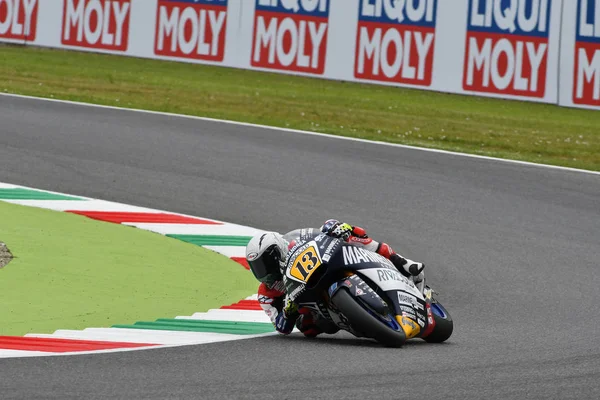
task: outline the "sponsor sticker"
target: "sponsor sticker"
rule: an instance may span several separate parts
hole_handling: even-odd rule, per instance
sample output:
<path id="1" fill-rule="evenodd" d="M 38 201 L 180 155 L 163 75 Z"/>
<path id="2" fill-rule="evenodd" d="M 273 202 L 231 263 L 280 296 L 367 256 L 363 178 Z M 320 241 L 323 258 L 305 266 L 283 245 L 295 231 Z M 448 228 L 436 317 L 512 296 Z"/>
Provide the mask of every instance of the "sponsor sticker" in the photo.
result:
<path id="1" fill-rule="evenodd" d="M 409 318 L 405 316 L 398 316 L 397 319 L 404 331 L 406 335 L 406 338 L 409 339 L 414 337 L 419 334 L 421 328 L 416 322 Z"/>
<path id="2" fill-rule="evenodd" d="M 464 62 L 463 89 L 469 91 L 487 93 L 516 95 L 532 98 L 543 98 L 546 91 L 550 22 L 550 15 L 552 0 L 469 0 L 465 59 Z"/>
<path id="3" fill-rule="evenodd" d="M 366 269 L 360 269 L 360 274 L 368 278 L 376 284 L 380 288 L 385 291 L 395 290 L 408 291 L 412 292 L 416 294 L 418 291 L 410 281 L 396 270 L 395 269 L 381 268 L 370 268 Z"/>
<path id="4" fill-rule="evenodd" d="M 154 54 L 164 56 L 186 59 L 193 59 L 219 62 L 224 60 L 228 0 L 158 0 L 154 47 Z"/>
<path id="5" fill-rule="evenodd" d="M 600 106 L 600 0 L 575 0 L 577 3 L 576 41 L 575 45 L 573 87 L 573 102 L 577 104 L 595 106 Z"/>
<path id="6" fill-rule="evenodd" d="M 336 282 L 335 282 L 329 287 L 328 292 L 328 293 L 331 298 L 332 295 L 338 287 L 338 283 Z"/>
<path id="7" fill-rule="evenodd" d="M 350 242 L 354 242 L 359 243 L 365 245 L 370 244 L 373 240 L 370 238 L 361 238 L 353 236 L 349 236 L 351 237 L 347 240 Z"/>
<path id="8" fill-rule="evenodd" d="M 383 81 L 422 86 L 430 86 L 432 81 L 434 57 L 434 46 L 436 31 L 437 0 L 413 0 L 409 1 L 371 0 L 359 0 L 359 15 L 356 44 L 354 75 L 356 78 L 376 81 Z"/>
<path id="9" fill-rule="evenodd" d="M 299 250 L 299 254 L 295 258 L 287 272 L 287 277 L 306 284 L 314 272 L 322 263 L 317 247 L 317 242 L 311 241 L 301 250 Z"/>
<path id="10" fill-rule="evenodd" d="M 259 295 L 258 298 L 258 302 L 262 304 L 270 304 L 273 302 L 273 298 L 263 295 Z"/>
<path id="11" fill-rule="evenodd" d="M 345 265 L 351 265 L 364 263 L 369 262 L 375 262 L 380 264 L 391 269 L 396 270 L 391 261 L 380 255 L 376 253 L 355 246 L 347 245 L 342 247 L 342 251 L 343 259 Z"/>
<path id="12" fill-rule="evenodd" d="M 87 48 L 120 51 L 126 51 L 128 46 L 131 6 L 131 0 L 64 0 L 62 33 L 61 40 L 63 45 Z"/>
<path id="13" fill-rule="evenodd" d="M 253 44 L 251 58 L 251 65 L 255 67 L 293 71 L 320 75 L 324 74 L 329 20 L 329 0 L 255 0 L 255 11 L 253 37 Z"/>
<path id="14" fill-rule="evenodd" d="M 0 0 L 0 38 L 28 41 L 34 41 L 36 37 L 38 9 L 38 0 Z"/>
<path id="15" fill-rule="evenodd" d="M 290 296 L 291 299 L 295 299 L 305 290 L 305 286 L 304 285 L 300 285 L 302 286 L 299 286 L 291 292 L 289 296 Z"/>
<path id="16" fill-rule="evenodd" d="M 401 304 L 410 305 L 415 308 L 419 310 L 424 310 L 425 308 L 423 304 L 414 296 L 408 293 L 399 291 L 397 295 L 398 297 L 398 302 Z"/>

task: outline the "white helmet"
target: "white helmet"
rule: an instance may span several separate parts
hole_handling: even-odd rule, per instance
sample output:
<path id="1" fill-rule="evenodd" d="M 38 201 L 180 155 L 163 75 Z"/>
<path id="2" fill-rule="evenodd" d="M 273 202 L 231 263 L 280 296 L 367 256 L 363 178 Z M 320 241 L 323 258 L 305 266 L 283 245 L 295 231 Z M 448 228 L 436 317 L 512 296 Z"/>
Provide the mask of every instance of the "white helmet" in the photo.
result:
<path id="1" fill-rule="evenodd" d="M 288 244 L 285 240 L 282 235 L 276 232 L 264 232 L 254 236 L 247 245 L 246 250 L 246 258 L 252 272 L 256 279 L 267 284 L 272 284 L 278 280 L 282 279 L 280 267 L 280 263 L 286 256 L 288 249 Z"/>

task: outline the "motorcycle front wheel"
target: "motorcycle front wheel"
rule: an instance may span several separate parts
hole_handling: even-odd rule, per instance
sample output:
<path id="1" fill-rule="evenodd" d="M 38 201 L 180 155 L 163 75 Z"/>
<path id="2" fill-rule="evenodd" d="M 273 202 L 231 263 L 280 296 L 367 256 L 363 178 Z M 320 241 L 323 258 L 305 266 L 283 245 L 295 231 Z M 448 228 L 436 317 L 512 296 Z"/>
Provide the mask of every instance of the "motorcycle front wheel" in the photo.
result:
<path id="1" fill-rule="evenodd" d="M 435 321 L 435 326 L 433 332 L 429 335 L 423 339 L 429 343 L 440 343 L 446 341 L 451 335 L 453 331 L 453 321 L 450 315 L 447 311 L 441 304 L 436 301 L 431 303 L 432 314 Z"/>

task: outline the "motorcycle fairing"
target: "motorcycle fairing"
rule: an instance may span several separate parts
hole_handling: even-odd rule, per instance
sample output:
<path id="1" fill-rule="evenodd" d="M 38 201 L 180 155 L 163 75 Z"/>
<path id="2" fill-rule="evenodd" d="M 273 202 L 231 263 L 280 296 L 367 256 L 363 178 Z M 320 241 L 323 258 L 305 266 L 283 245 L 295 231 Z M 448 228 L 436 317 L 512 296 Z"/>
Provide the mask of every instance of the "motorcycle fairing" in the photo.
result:
<path id="1" fill-rule="evenodd" d="M 346 287 L 354 297 L 358 298 L 376 312 L 382 315 L 388 315 L 390 311 L 390 308 L 384 300 L 362 279 L 357 275 L 353 274 L 345 279 L 334 283 L 329 287 L 328 292 L 330 299 L 341 287 Z"/>
<path id="2" fill-rule="evenodd" d="M 362 249 L 326 235 L 321 234 L 305 240 L 296 240 L 287 256 L 285 273 L 286 291 L 293 301 L 311 301 L 307 287 L 307 283 L 313 288 L 321 278 L 330 274 L 345 271 L 354 273 L 324 289 L 332 294 L 342 286 L 348 287 L 355 298 L 360 299 L 356 292 L 359 287 L 365 294 L 370 289 L 376 297 L 372 296 L 367 297 L 372 303 L 364 301 L 367 311 L 372 312 L 381 308 L 382 302 L 391 312 L 385 313 L 377 313 L 384 323 L 400 327 L 405 331 L 407 338 L 415 337 L 421 332 L 427 331 L 428 318 L 425 300 L 412 281 L 400 274 L 392 263 L 381 255 Z M 343 329 L 348 329 L 342 315 L 331 315 L 335 323 Z M 319 279 L 309 280 L 318 268 L 322 269 Z M 353 284 L 350 276 L 356 276 L 362 283 L 361 285 Z M 391 323 L 387 321 L 389 314 L 393 317 Z M 352 285 L 343 285 L 347 279 Z M 373 284 L 373 289 L 365 280 Z M 385 299 L 380 296 L 385 293 Z M 373 306 L 373 311 L 367 309 Z M 296 273 L 292 272 L 296 268 Z"/>
<path id="3" fill-rule="evenodd" d="M 404 329 L 408 336 L 414 337 L 428 325 L 426 303 L 422 295 L 411 280 L 402 275 L 389 260 L 377 254 L 364 250 L 348 244 L 344 243 L 340 251 L 331 259 L 329 268 L 341 268 L 354 272 L 361 277 L 370 281 L 378 289 L 376 294 L 386 293 L 384 301 L 395 313 L 396 319 Z"/>

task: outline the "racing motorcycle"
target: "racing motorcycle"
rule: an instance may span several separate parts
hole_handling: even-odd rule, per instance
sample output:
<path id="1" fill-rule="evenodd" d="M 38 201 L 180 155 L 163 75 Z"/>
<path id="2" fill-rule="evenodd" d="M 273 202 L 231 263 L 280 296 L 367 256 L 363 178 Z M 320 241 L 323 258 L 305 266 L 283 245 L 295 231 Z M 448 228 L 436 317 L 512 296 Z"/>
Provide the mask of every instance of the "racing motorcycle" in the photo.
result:
<path id="1" fill-rule="evenodd" d="M 326 333 L 335 333 L 339 328 L 359 337 L 371 338 L 386 346 L 393 347 L 402 347 L 407 339 L 419 338 L 432 343 L 439 343 L 449 339 L 453 330 L 453 321 L 446 309 L 437 301 L 431 288 L 423 283 L 418 287 L 409 279 L 403 276 L 388 259 L 378 254 L 349 244 L 339 239 L 321 234 L 316 236 L 296 239 L 286 257 L 284 280 L 289 298 L 299 306 L 309 308 L 316 317 L 315 323 Z"/>

